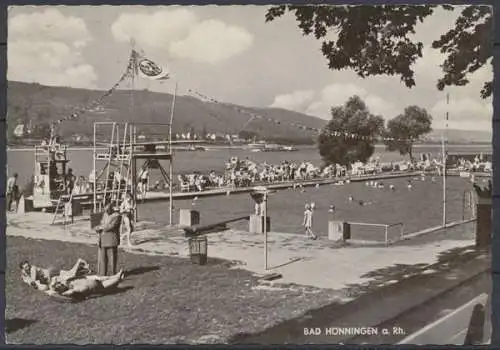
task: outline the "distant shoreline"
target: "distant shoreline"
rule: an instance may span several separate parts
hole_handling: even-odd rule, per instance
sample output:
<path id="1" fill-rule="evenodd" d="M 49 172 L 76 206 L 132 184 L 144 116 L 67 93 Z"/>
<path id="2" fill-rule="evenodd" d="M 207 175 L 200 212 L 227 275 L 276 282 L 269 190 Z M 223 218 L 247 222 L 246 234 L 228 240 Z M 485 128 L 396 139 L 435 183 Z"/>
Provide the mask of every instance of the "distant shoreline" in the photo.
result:
<path id="1" fill-rule="evenodd" d="M 471 148 L 483 146 L 488 146 L 492 147 L 493 144 L 486 142 L 476 143 L 449 143 L 446 147 L 466 147 Z M 211 145 L 206 148 L 213 149 L 245 149 L 249 146 L 245 145 L 235 145 L 231 146 L 225 145 Z M 8 146 L 6 151 L 33 151 L 35 146 L 26 146 L 20 145 L 18 146 Z M 69 146 L 68 149 L 70 151 L 80 151 L 93 150 L 93 147 L 87 146 Z M 415 148 L 433 147 L 431 146 L 439 147 L 442 145 L 438 143 L 425 143 L 423 144 L 418 144 L 414 145 L 414 149 Z M 310 145 L 297 145 L 298 148 L 305 149 L 316 148 L 316 146 Z M 174 151 L 177 150 L 183 151 L 188 149 L 186 146 L 185 148 L 179 147 L 173 147 Z M 383 144 L 376 144 L 375 147 L 383 147 Z M 105 147 L 100 147 L 100 149 L 105 149 Z"/>

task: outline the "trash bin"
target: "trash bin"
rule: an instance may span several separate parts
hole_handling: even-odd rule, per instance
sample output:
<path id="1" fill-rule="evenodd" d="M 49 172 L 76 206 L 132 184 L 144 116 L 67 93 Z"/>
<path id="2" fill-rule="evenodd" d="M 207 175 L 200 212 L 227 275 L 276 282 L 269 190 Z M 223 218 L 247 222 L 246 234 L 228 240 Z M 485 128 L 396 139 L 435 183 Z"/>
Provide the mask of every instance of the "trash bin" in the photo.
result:
<path id="1" fill-rule="evenodd" d="M 344 241 L 352 239 L 351 238 L 351 224 L 347 222 L 344 222 L 343 225 L 343 239 Z"/>
<path id="2" fill-rule="evenodd" d="M 207 264 L 207 250 L 208 242 L 207 237 L 203 235 L 204 236 L 200 236 L 194 237 L 189 239 L 189 250 L 191 261 L 196 264 L 203 265 Z"/>

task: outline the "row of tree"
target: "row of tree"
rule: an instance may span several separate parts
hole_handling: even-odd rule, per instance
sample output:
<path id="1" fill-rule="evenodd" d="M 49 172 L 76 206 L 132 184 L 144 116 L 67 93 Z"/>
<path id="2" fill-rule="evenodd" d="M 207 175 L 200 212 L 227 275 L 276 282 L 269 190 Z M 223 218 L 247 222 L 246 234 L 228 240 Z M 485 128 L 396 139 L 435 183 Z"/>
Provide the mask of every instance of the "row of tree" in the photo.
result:
<path id="1" fill-rule="evenodd" d="M 321 51 L 327 62 L 329 70 L 351 69 L 362 78 L 381 75 L 389 75 L 399 77 L 404 85 L 411 89 L 416 85 L 414 68 L 417 61 L 423 57 L 424 45 L 422 41 L 417 40 L 415 35 L 416 27 L 434 14 L 438 10 L 449 12 L 460 12 L 453 26 L 443 33 L 436 32 L 436 37 L 432 44 L 432 48 L 438 50 L 445 57 L 441 65 L 443 75 L 437 79 L 436 86 L 440 91 L 449 86 L 466 86 L 470 81 L 470 76 L 483 67 L 491 64 L 493 53 L 493 6 L 483 4 L 464 6 L 455 6 L 447 4 L 377 5 L 343 6 L 323 5 L 281 5 L 270 7 L 265 16 L 266 22 L 271 22 L 286 15 L 294 16 L 298 26 L 304 35 L 313 37 L 321 43 Z M 485 81 L 480 93 L 484 99 L 492 95 L 493 81 Z M 336 38 L 328 34 L 337 33 Z"/>
<path id="2" fill-rule="evenodd" d="M 493 7 L 489 5 L 477 5 L 461 6 L 430 4 L 419 5 L 363 5 L 359 6 L 313 5 L 280 5 L 269 8 L 265 16 L 266 23 L 287 15 L 294 17 L 303 35 L 312 37 L 320 42 L 322 53 L 330 70 L 339 70 L 350 69 L 362 78 L 373 76 L 387 75 L 399 77 L 406 87 L 411 88 L 416 85 L 414 68 L 416 62 L 424 56 L 424 43 L 416 39 L 415 32 L 417 25 L 435 14 L 436 10 L 451 12 L 459 12 L 454 25 L 445 32 L 436 32 L 436 37 L 431 46 L 444 56 L 441 76 L 437 77 L 436 88 L 441 91 L 449 86 L 464 86 L 468 84 L 472 75 L 480 69 L 491 64 L 493 53 Z M 357 131 L 364 135 L 398 135 L 407 141 L 384 141 L 389 150 L 397 150 L 412 157 L 412 149 L 413 141 L 431 130 L 431 118 L 424 109 L 414 106 L 408 107 L 403 114 L 388 122 L 385 128 L 382 118 L 371 115 L 359 98 L 350 100 L 345 106 L 332 109 L 332 119 L 319 138 L 319 147 L 320 153 L 327 164 L 335 163 L 346 164 L 356 160 L 365 161 L 373 154 L 374 142 L 368 139 L 345 139 L 333 136 L 331 132 L 337 130 Z M 485 81 L 479 95 L 485 99 L 493 95 L 493 80 Z"/>
<path id="3" fill-rule="evenodd" d="M 413 162 L 413 144 L 432 131 L 432 116 L 424 109 L 417 106 L 406 107 L 403 113 L 385 123 L 383 117 L 371 113 L 362 99 L 358 96 L 353 96 L 342 106 L 334 107 L 330 110 L 332 118 L 324 128 L 318 138 L 318 149 L 326 165 L 334 164 L 349 165 L 357 161 L 365 162 L 374 154 L 375 144 L 382 139 L 388 151 L 397 151 L 402 155 L 408 155 Z"/>

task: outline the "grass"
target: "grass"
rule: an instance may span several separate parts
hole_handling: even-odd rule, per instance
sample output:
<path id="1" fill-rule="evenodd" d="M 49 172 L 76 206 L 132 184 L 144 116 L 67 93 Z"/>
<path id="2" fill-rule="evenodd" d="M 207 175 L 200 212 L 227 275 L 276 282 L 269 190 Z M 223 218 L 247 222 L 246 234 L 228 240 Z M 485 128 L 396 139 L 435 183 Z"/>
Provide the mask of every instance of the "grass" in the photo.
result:
<path id="1" fill-rule="evenodd" d="M 96 269 L 96 248 L 86 245 L 53 241 L 8 237 L 6 284 L 6 338 L 8 343 L 23 343 L 46 344 L 67 343 L 78 344 L 101 343 L 125 344 L 132 343 L 198 343 L 223 342 L 234 334 L 258 332 L 287 319 L 297 317 L 309 309 L 328 304 L 335 299 L 335 293 L 327 290 L 305 290 L 298 289 L 270 291 L 253 288 L 258 284 L 257 277 L 244 270 L 231 269 L 232 262 L 213 259 L 205 266 L 194 265 L 186 259 L 158 256 L 150 256 L 120 252 L 118 265 L 127 271 L 127 279 L 111 294 L 72 304 L 58 302 L 37 291 L 30 288 L 21 282 L 17 265 L 27 257 L 36 265 L 59 268 L 72 266 L 78 257 L 85 259 Z"/>

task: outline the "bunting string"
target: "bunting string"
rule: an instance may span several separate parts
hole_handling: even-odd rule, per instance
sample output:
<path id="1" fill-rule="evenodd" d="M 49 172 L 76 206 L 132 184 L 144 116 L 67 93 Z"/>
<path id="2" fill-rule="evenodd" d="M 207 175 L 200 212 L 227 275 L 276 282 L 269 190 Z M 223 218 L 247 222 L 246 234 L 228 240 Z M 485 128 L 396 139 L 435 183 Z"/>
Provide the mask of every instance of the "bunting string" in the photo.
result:
<path id="1" fill-rule="evenodd" d="M 248 115 L 251 118 L 244 124 L 244 128 L 254 120 L 265 120 L 277 124 L 283 124 L 284 122 L 277 119 L 262 115 L 237 106 L 221 102 L 213 98 L 199 92 L 193 89 L 188 89 L 188 92 L 202 101 L 226 106 L 232 108 L 239 113 Z M 379 136 L 374 137 L 352 133 L 340 130 L 335 131 L 330 131 L 328 135 L 336 137 L 343 137 L 349 139 L 381 141 L 405 142 L 409 141 L 413 142 L 417 139 L 401 139 L 389 137 Z M 307 131 L 311 131 L 319 134 L 326 133 L 325 129 L 311 127 L 300 123 L 291 122 L 286 124 L 292 127 Z"/>
<path id="2" fill-rule="evenodd" d="M 57 124 L 58 125 L 66 121 L 75 120 L 81 117 L 85 113 L 98 107 L 103 104 L 104 100 L 109 96 L 128 78 L 134 76 L 134 68 L 135 66 L 134 62 L 135 58 L 132 54 L 129 59 L 127 67 L 125 71 L 120 78 L 111 88 L 106 91 L 98 98 L 92 101 L 83 107 L 78 108 L 72 113 L 57 120 L 52 124 L 53 130 Z"/>
<path id="3" fill-rule="evenodd" d="M 388 137 L 378 136 L 374 137 L 347 132 L 343 130 L 332 131 L 321 128 L 312 127 L 301 123 L 291 122 L 284 122 L 275 118 L 263 115 L 242 107 L 227 103 L 222 102 L 193 89 L 188 89 L 188 93 L 205 102 L 222 105 L 232 108 L 239 113 L 249 116 L 248 120 L 245 123 L 243 128 L 246 128 L 253 120 L 265 120 L 276 125 L 285 124 L 294 128 L 319 134 L 323 134 L 327 131 L 330 136 L 339 137 L 355 140 L 390 141 L 396 142 L 417 141 L 410 139 L 399 139 Z M 96 99 L 84 106 L 77 109 L 72 113 L 59 119 L 52 123 L 51 127 L 52 133 L 55 129 L 55 126 L 60 124 L 66 121 L 79 119 L 85 113 L 98 107 L 103 104 L 104 100 L 114 92 L 126 79 L 137 75 L 137 52 L 133 50 L 132 51 L 125 71 L 116 83 L 109 89 Z"/>
<path id="4" fill-rule="evenodd" d="M 214 103 L 232 107 L 235 110 L 240 113 L 249 115 L 250 117 L 245 126 L 255 119 L 266 120 L 273 123 L 278 124 L 282 124 L 283 122 L 277 119 L 261 115 L 245 109 L 240 107 L 221 102 L 213 98 L 203 94 L 193 89 L 189 89 L 188 92 L 202 100 L 206 102 Z M 396 142 L 417 141 L 412 139 L 400 139 L 389 137 L 377 136 L 379 137 L 373 137 L 351 133 L 343 131 L 331 131 L 329 134 L 336 137 L 343 137 L 351 139 L 365 140 L 384 141 L 392 141 Z M 324 129 L 311 127 L 300 123 L 291 122 L 289 123 L 285 123 L 293 127 L 308 131 L 313 131 L 317 133 L 323 133 Z"/>

